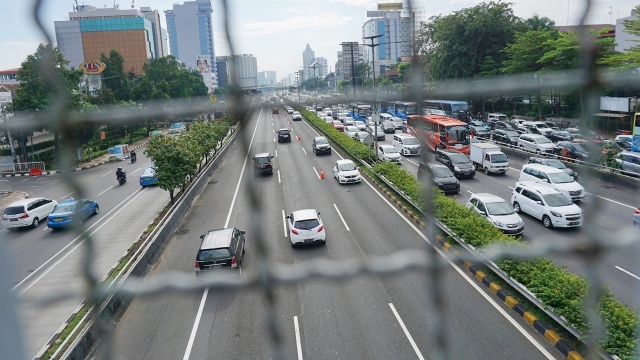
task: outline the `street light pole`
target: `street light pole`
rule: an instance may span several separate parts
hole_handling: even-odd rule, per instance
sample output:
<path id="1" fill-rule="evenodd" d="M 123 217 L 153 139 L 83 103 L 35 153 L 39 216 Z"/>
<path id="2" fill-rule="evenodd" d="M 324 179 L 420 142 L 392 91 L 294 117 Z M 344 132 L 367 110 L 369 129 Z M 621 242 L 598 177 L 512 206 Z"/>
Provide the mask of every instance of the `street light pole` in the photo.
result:
<path id="1" fill-rule="evenodd" d="M 315 71 L 318 63 L 318 61 L 314 61 L 310 66 L 313 70 L 313 79 L 315 91 L 316 103 L 317 101 L 317 87 Z"/>
<path id="2" fill-rule="evenodd" d="M 374 103 L 372 117 L 372 121 L 374 118 L 374 114 L 377 114 L 376 105 L 377 107 L 377 97 L 375 79 L 375 47 L 380 44 L 374 44 L 374 39 L 375 39 L 380 37 L 384 35 L 381 34 L 377 35 L 373 35 L 364 37 L 363 39 L 370 39 L 372 44 L 365 44 L 363 45 L 371 47 L 372 51 L 372 56 L 373 78 L 373 97 Z M 378 158 L 377 134 L 379 122 L 374 121 L 374 134 L 375 132 L 374 144 L 376 155 L 376 160 Z"/>

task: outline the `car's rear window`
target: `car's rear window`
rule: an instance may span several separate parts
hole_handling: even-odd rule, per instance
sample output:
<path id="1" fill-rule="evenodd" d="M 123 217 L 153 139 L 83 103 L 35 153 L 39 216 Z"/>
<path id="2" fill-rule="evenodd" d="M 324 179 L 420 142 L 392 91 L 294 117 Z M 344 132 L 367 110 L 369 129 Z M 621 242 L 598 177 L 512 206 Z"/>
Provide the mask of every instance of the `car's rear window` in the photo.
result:
<path id="1" fill-rule="evenodd" d="M 262 164 L 267 163 L 271 160 L 267 157 L 259 157 L 254 159 L 254 163 L 258 164 Z"/>
<path id="2" fill-rule="evenodd" d="M 24 213 L 24 207 L 22 206 L 12 206 L 14 207 L 9 207 L 5 208 L 3 213 L 6 215 L 15 215 Z"/>
<path id="3" fill-rule="evenodd" d="M 73 205 L 64 205 L 62 206 L 56 206 L 52 212 L 52 214 L 61 213 L 65 213 L 72 212 L 73 210 Z"/>
<path id="4" fill-rule="evenodd" d="M 304 220 L 300 220 L 295 222 L 294 224 L 294 228 L 304 230 L 310 230 L 320 225 L 319 221 L 316 219 L 308 219 Z"/>
<path id="5" fill-rule="evenodd" d="M 199 261 L 208 261 L 226 259 L 230 257 L 230 252 L 228 248 L 216 248 L 218 249 L 213 249 L 201 250 L 198 252 L 197 259 Z"/>

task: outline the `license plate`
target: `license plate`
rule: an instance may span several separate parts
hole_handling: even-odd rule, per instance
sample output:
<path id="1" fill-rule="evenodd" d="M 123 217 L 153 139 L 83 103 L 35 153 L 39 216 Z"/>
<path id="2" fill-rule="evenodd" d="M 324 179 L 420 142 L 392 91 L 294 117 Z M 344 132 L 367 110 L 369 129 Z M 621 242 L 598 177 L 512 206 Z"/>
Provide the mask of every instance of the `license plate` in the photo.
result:
<path id="1" fill-rule="evenodd" d="M 62 218 L 53 218 L 52 220 L 55 222 L 63 221 L 62 220 Z"/>
<path id="2" fill-rule="evenodd" d="M 304 241 L 305 243 L 309 243 L 314 241 L 314 239 L 305 239 Z"/>
<path id="3" fill-rule="evenodd" d="M 570 226 L 574 226 L 579 224 L 579 222 L 575 221 L 573 222 L 569 222 L 568 225 Z"/>
<path id="4" fill-rule="evenodd" d="M 11 218 L 10 221 L 18 221 L 18 218 Z"/>

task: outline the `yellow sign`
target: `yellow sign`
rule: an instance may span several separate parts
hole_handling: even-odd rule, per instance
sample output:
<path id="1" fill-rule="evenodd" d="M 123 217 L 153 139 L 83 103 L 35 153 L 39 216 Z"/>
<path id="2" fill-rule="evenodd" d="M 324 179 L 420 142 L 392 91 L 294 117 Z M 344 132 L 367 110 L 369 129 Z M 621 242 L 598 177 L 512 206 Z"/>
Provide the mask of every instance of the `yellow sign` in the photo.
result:
<path id="1" fill-rule="evenodd" d="M 216 102 L 217 100 L 216 96 L 213 94 L 211 94 L 210 97 L 210 102 Z"/>
<path id="2" fill-rule="evenodd" d="M 94 61 L 87 61 L 80 64 L 79 67 L 85 74 L 97 74 L 101 73 L 105 70 L 106 66 L 107 65 L 97 60 L 92 60 Z"/>
<path id="3" fill-rule="evenodd" d="M 377 6 L 378 11 L 385 11 L 402 10 L 403 6 L 402 2 L 398 3 L 378 3 Z"/>

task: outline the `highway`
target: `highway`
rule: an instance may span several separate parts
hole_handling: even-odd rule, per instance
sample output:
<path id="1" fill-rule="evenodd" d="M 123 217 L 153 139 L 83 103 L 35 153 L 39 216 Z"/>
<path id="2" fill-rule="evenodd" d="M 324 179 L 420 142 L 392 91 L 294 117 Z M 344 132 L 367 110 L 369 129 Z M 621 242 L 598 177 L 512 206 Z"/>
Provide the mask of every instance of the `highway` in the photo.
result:
<path id="1" fill-rule="evenodd" d="M 338 155 L 315 157 L 310 148 L 314 131 L 304 122 L 288 123 L 287 115 L 262 112 L 251 120 L 245 131 L 252 140 L 250 154 L 268 151 L 274 155 L 274 176 L 253 178 L 248 158 L 237 141 L 209 182 L 213 186 L 208 186 L 192 209 L 150 276 L 155 277 L 172 270 L 192 274 L 200 235 L 209 229 L 231 226 L 249 230 L 253 215 L 245 186 L 253 180 L 263 207 L 261 229 L 273 261 L 297 267 L 318 258 L 337 260 L 387 254 L 406 249 L 425 249 L 430 246 L 429 240 L 367 182 L 343 187 L 330 177 L 330 170 Z M 509 359 L 515 356 L 524 359 L 557 358 L 561 354 L 521 320 L 511 318 L 508 308 L 498 303 L 461 269 L 445 261 L 440 280 L 443 307 L 439 308 L 432 304 L 434 284 L 426 274 L 415 271 L 383 277 L 372 274 L 339 281 L 310 280 L 296 285 L 274 287 L 273 312 L 280 328 L 285 358 L 310 359 L 334 358 L 365 359 L 390 358 L 406 359 L 431 357 L 437 347 L 440 334 L 447 339 L 447 358 Z M 204 358 L 272 358 L 271 336 L 265 322 L 269 302 L 258 288 L 231 292 L 168 293 L 161 296 L 136 298 L 116 328 L 113 345 L 116 353 L 126 358 L 146 359 L 163 358 L 199 359 Z M 283 214 L 302 208 L 315 208 L 322 211 L 327 233 L 327 246 L 292 250 L 285 231 Z M 242 266 L 244 274 L 257 271 L 256 252 L 251 232 L 247 232 L 246 256 Z M 276 144 L 274 131 L 283 127 L 292 127 L 294 142 Z M 442 333 L 434 333 L 429 330 L 439 318 L 443 321 Z M 319 179 L 319 170 L 324 170 L 327 179 Z"/>

